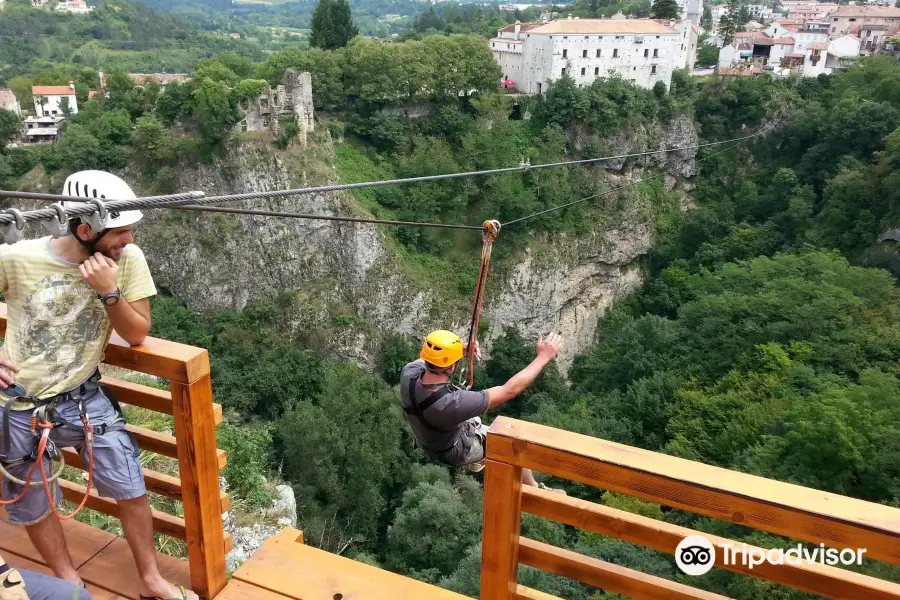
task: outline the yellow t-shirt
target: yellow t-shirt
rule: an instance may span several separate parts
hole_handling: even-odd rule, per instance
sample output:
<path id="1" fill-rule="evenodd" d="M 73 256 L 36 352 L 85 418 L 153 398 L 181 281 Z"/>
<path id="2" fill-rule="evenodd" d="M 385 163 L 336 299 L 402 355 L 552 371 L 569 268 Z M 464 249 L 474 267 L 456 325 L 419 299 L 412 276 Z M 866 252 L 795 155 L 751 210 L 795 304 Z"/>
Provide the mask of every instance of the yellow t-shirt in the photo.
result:
<path id="1" fill-rule="evenodd" d="M 7 334 L 0 353 L 22 368 L 15 375 L 16 382 L 24 387 L 29 397 L 47 398 L 75 388 L 87 379 L 102 361 L 111 330 L 106 310 L 96 293 L 83 279 L 76 264 L 65 261 L 51 253 L 49 237 L 0 246 L 0 289 L 4 294 L 8 308 Z M 125 247 L 118 263 L 117 283 L 123 301 L 132 302 L 155 295 L 156 289 L 143 253 L 135 244 Z M 12 408 L 20 410 L 30 408 L 28 404 L 16 402 Z M 0 393 L 0 407 L 5 403 L 6 397 Z"/>

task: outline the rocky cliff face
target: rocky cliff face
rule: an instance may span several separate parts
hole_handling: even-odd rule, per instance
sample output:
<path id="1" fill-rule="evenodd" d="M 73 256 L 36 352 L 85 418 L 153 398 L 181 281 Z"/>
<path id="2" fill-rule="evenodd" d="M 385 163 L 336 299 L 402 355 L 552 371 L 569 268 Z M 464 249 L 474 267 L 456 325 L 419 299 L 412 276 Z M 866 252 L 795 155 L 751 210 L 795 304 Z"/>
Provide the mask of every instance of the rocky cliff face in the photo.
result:
<path id="1" fill-rule="evenodd" d="M 147 254 L 158 285 L 180 297 L 193 309 L 243 308 L 250 299 L 288 292 L 294 297 L 290 325 L 298 331 L 328 328 L 328 334 L 319 339 L 325 353 L 371 367 L 372 352 L 387 331 L 418 335 L 436 327 L 447 327 L 462 333 L 467 330 L 469 304 L 452 308 L 398 258 L 388 232 L 375 225 L 164 210 L 151 210 L 138 232 L 138 242 Z M 616 217 L 607 225 L 599 224 L 589 235 L 535 240 L 534 248 L 493 270 L 484 312 L 490 324 L 485 346 L 508 326 L 516 326 L 529 337 L 556 329 L 567 341 L 559 366 L 566 370 L 573 356 L 593 341 L 598 321 L 614 301 L 633 291 L 642 281 L 635 261 L 651 247 L 651 212 L 646 207 L 634 206 L 616 210 Z M 202 190 L 208 195 L 302 187 L 336 180 L 331 142 L 326 130 L 312 136 L 307 151 L 277 152 L 268 144 L 247 139 L 215 163 L 181 171 L 177 188 Z M 615 154 L 692 145 L 697 136 L 689 119 L 675 120 L 666 130 L 644 131 L 632 138 L 617 136 L 602 141 Z M 334 193 L 241 203 L 243 207 L 313 214 L 360 214 L 358 206 L 348 194 Z M 655 154 L 640 161 L 617 161 L 596 172 L 613 187 L 638 179 L 647 165 L 664 166 L 683 176 L 693 175 L 693 152 Z M 615 197 L 602 200 L 614 207 Z"/>

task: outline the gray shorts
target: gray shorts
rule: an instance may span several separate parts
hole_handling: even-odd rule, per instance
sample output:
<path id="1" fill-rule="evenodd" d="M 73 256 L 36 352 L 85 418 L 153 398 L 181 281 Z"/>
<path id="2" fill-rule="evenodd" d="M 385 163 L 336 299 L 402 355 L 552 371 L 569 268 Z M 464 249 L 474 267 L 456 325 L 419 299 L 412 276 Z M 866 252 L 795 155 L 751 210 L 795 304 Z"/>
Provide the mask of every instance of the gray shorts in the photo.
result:
<path id="1" fill-rule="evenodd" d="M 467 422 L 467 426 L 470 427 L 469 431 L 473 432 L 471 446 L 461 465 L 468 465 L 482 461 L 485 457 L 485 453 L 486 437 L 489 430 L 489 426 L 481 423 L 481 419 L 477 417 Z"/>
<path id="2" fill-rule="evenodd" d="M 78 587 L 74 584 L 54 577 L 33 572 L 19 569 L 29 600 L 94 600 L 87 590 Z"/>
<path id="3" fill-rule="evenodd" d="M 93 484 L 101 496 L 118 500 L 127 500 L 141 497 L 146 493 L 138 447 L 121 422 L 115 428 L 94 437 L 93 452 L 94 463 Z M 10 523 L 28 525 L 42 521 L 51 511 L 42 480 L 39 466 L 32 479 L 38 485 L 31 485 L 23 498 L 7 507 Z M 30 425 L 32 410 L 15 411 L 9 411 L 10 424 L 10 460 L 16 459 L 31 454 L 35 441 Z M 86 405 L 90 423 L 96 425 L 114 421 L 118 415 L 108 398 L 99 390 L 90 393 Z M 84 432 L 80 429 L 61 427 L 52 430 L 50 438 L 59 448 L 74 447 L 80 453 L 84 467 L 88 466 L 88 454 L 84 445 Z M 58 403 L 57 409 L 61 417 L 67 421 L 81 425 L 80 417 L 76 401 Z M 17 497 L 23 487 L 3 477 L 2 486 L 2 496 L 5 501 Z M 33 463 L 27 462 L 8 466 L 7 470 L 21 481 L 25 479 Z M 54 481 L 50 487 L 57 506 L 61 497 L 58 483 Z M 55 466 L 45 457 L 44 462 L 48 477 Z"/>

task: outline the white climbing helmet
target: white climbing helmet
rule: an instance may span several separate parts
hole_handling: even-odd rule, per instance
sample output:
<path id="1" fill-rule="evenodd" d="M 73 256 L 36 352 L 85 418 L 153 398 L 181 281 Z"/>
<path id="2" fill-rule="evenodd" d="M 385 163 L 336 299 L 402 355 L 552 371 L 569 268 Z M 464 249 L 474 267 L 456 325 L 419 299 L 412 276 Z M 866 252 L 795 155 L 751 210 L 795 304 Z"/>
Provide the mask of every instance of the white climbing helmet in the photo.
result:
<path id="1" fill-rule="evenodd" d="M 96 170 L 87 170 L 74 173 L 67 178 L 64 184 L 62 195 L 82 197 L 87 199 L 114 200 L 135 199 L 136 195 L 127 183 L 120 178 L 110 173 Z M 107 229 L 122 227 L 136 223 L 144 216 L 140 210 L 127 210 L 122 212 L 110 211 L 106 225 Z M 70 201 L 61 203 L 65 209 L 83 205 L 83 203 Z M 82 222 L 88 223 L 86 217 L 81 217 Z"/>

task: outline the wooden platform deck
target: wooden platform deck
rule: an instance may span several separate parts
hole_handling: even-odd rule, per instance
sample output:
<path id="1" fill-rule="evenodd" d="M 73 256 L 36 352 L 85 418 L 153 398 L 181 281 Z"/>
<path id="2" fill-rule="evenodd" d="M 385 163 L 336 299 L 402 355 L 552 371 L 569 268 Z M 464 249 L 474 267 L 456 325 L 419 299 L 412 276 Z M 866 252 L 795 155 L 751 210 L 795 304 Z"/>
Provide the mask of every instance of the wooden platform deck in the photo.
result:
<path id="1" fill-rule="evenodd" d="M 471 600 L 464 596 L 305 545 L 300 531 L 289 528 L 267 540 L 248 561 L 235 572 L 228 586 L 217 596 L 217 600 Z"/>
<path id="2" fill-rule="evenodd" d="M 399 575 L 304 545 L 301 531 L 290 528 L 268 539 L 252 558 L 238 569 L 227 586 L 216 596 L 216 600 L 417 600 L 424 598 L 435 600 L 471 600 L 463 596 Z M 137 574 L 130 550 L 125 539 L 79 522 L 67 521 L 63 525 L 70 552 L 77 567 L 95 600 L 139 600 Z M 52 575 L 31 543 L 24 529 L 0 520 L 0 553 L 8 563 L 18 568 Z M 188 562 L 159 554 L 160 565 L 164 575 L 172 582 L 190 587 L 190 578 Z M 6 518 L 5 511 L 0 510 L 0 516 Z"/>
<path id="3" fill-rule="evenodd" d="M 139 600 L 138 576 L 131 552 L 126 540 L 115 535 L 76 521 L 64 521 L 63 527 L 71 556 L 95 600 Z M 5 511 L 0 512 L 0 548 L 0 555 L 13 567 L 52 575 L 28 537 L 24 528 L 7 523 Z M 179 585 L 191 586 L 188 562 L 164 555 L 159 555 L 160 567 L 165 577 Z"/>

